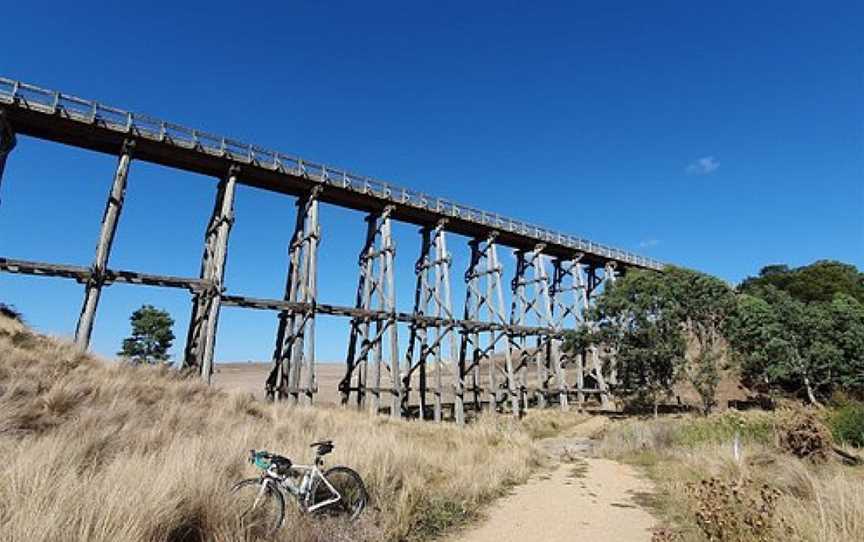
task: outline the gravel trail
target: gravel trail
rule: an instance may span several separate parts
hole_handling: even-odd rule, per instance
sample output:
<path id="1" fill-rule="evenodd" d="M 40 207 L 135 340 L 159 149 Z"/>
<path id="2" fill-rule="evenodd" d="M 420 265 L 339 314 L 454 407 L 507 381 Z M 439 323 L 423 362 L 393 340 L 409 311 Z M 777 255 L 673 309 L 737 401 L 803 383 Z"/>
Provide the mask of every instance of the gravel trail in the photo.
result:
<path id="1" fill-rule="evenodd" d="M 633 467 L 609 460 L 590 457 L 591 440 L 587 437 L 606 422 L 601 418 L 593 418 L 575 429 L 570 435 L 541 442 L 543 446 L 558 463 L 554 470 L 536 475 L 527 483 L 514 489 L 512 493 L 496 502 L 481 523 L 455 535 L 450 540 L 468 542 L 561 542 L 608 540 L 619 542 L 651 541 L 651 529 L 656 523 L 650 513 L 638 504 L 640 495 L 650 494 L 653 490 L 652 484 L 638 474 Z"/>

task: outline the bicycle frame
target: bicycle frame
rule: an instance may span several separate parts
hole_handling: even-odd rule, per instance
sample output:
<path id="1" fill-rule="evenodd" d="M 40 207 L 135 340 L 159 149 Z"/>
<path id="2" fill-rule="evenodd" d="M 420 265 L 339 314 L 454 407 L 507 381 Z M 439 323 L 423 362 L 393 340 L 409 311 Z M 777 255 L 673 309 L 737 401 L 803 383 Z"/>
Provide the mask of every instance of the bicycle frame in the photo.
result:
<path id="1" fill-rule="evenodd" d="M 253 507 L 257 506 L 257 500 L 262 497 L 269 482 L 274 484 L 276 488 L 284 494 L 289 493 L 294 497 L 301 508 L 310 513 L 339 501 L 343 497 L 323 474 L 317 465 L 305 465 L 295 464 L 290 467 L 292 471 L 303 472 L 299 486 L 294 484 L 289 477 L 277 474 L 273 465 L 262 475 L 263 480 L 259 494 Z M 316 478 L 321 480 L 331 493 L 332 497 L 328 499 L 310 506 L 312 497 L 311 489 Z"/>

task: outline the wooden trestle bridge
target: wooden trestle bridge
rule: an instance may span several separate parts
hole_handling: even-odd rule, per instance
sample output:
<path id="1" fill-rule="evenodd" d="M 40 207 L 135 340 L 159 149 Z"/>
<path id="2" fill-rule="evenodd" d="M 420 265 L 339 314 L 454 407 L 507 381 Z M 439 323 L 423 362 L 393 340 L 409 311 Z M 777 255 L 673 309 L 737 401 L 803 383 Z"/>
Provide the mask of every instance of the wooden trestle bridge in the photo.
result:
<path id="1" fill-rule="evenodd" d="M 418 399 L 420 416 L 441 420 L 443 396 L 452 397 L 453 419 L 463 424 L 467 407 L 479 405 L 515 413 L 531 404 L 567 406 L 574 399 L 580 406 L 589 394 L 608 401 L 607 374 L 596 351 L 572 360 L 562 348 L 563 331 L 581 324 L 584 310 L 605 283 L 628 268 L 661 269 L 661 262 L 305 160 L 16 81 L 0 78 L 0 176 L 19 134 L 119 156 L 102 222 L 95 258 L 90 267 L 0 258 L 0 271 L 69 278 L 84 284 L 84 299 L 75 334 L 76 345 L 87 350 L 103 286 L 119 282 L 190 290 L 192 297 L 191 319 L 182 365 L 210 381 L 220 306 L 235 306 L 276 312 L 279 322 L 271 373 L 266 383 L 268 397 L 309 405 L 317 392 L 314 327 L 316 314 L 340 315 L 351 319 L 345 375 L 339 387 L 343 403 L 397 416 L 409 415 L 409 399 Z M 200 275 L 196 278 L 165 276 L 109 268 L 108 262 L 133 159 L 210 176 L 218 180 L 213 214 L 206 230 Z M 236 187 L 239 183 L 298 198 L 296 222 L 289 246 L 289 266 L 283 299 L 260 299 L 228 293 L 223 282 Z M 318 302 L 316 259 L 319 240 L 324 233 L 317 217 L 320 202 L 366 212 L 366 238 L 360 251 L 359 282 L 353 308 Z M 421 235 L 413 313 L 396 311 L 391 223 L 396 220 L 419 225 Z M 454 233 L 469 237 L 470 265 L 465 273 L 466 291 L 464 310 L 457 314 L 451 299 L 451 260 L 445 234 Z M 504 306 L 502 267 L 498 259 L 498 246 L 513 248 L 517 262 L 509 311 Z M 396 327 L 401 322 L 409 325 L 408 352 L 400 353 Z"/>

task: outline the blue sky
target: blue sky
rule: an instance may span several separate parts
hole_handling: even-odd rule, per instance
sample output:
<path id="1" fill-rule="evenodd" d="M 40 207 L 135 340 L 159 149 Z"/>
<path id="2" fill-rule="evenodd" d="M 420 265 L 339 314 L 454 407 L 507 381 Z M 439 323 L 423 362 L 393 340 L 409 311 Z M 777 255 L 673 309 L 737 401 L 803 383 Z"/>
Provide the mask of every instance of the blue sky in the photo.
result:
<path id="1" fill-rule="evenodd" d="M 859 2 L 751 2 L 481 3 L 283 2 L 267 6 L 191 2 L 58 6 L 17 2 L 4 6 L 0 74 L 324 162 L 714 274 L 734 283 L 769 263 L 805 264 L 825 257 L 864 266 L 864 46 L 864 6 Z M 116 159 L 21 137 L 0 188 L 0 252 L 2 256 L 89 265 Z M 127 197 L 110 265 L 115 268 L 197 276 L 203 234 L 216 184 L 211 179 L 133 161 Z M 239 189 L 226 278 L 231 292 L 280 298 L 295 204 L 292 200 L 243 187 Z M 36 328 L 62 336 L 73 333 L 83 288 L 72 281 L 0 274 L 0 300 L 15 304 Z M 322 209 L 321 301 L 350 305 L 356 285 L 356 257 L 364 234 L 360 214 L 327 206 Z M 169 309 L 177 321 L 175 354 L 181 352 L 190 310 L 187 292 L 115 285 L 104 290 L 93 341 L 96 352 L 112 355 L 129 329 L 128 315 L 144 301 Z M 218 360 L 269 359 L 276 322 L 273 314 L 226 308 L 219 326 Z M 396 227 L 399 308 L 410 310 L 417 245 L 415 226 Z M 348 327 L 340 320 L 321 318 L 318 358 L 335 361 L 343 359 Z M 455 284 L 461 283 L 466 239 L 453 237 Z M 454 302 L 461 308 L 463 290 L 457 286 Z"/>

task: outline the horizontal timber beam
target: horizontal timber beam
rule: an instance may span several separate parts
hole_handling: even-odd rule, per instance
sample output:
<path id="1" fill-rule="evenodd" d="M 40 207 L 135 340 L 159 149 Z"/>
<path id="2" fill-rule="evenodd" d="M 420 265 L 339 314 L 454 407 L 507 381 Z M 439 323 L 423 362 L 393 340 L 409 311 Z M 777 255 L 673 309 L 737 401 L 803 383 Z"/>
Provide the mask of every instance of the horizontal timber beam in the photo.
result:
<path id="1" fill-rule="evenodd" d="M 275 299 L 258 298 L 227 294 L 222 296 L 222 305 L 260 310 L 306 312 L 313 309 L 316 314 L 341 316 L 355 318 L 379 318 L 388 316 L 387 311 L 361 309 L 320 303 L 314 305 Z M 450 319 L 396 312 L 396 321 L 431 326 L 452 326 L 467 331 L 506 331 L 518 335 L 560 336 L 562 332 L 549 328 L 499 324 L 481 321 Z M 92 271 L 89 267 L 24 260 L 19 260 L 0 257 L 0 272 L 40 276 L 68 278 L 84 283 L 92 276 Z M 106 269 L 105 274 L 105 285 L 120 283 L 186 289 L 192 291 L 202 291 L 211 287 L 210 282 L 202 279 L 150 274 L 131 271 Z"/>
<path id="2" fill-rule="evenodd" d="M 68 278 L 84 283 L 94 274 L 91 268 L 82 266 L 0 258 L 0 272 L 41 276 Z M 173 276 L 142 273 L 132 271 L 107 269 L 104 273 L 105 285 L 113 283 L 138 284 L 142 285 L 186 289 L 192 291 L 202 290 L 209 287 L 209 282 L 199 279 L 191 279 Z"/>

